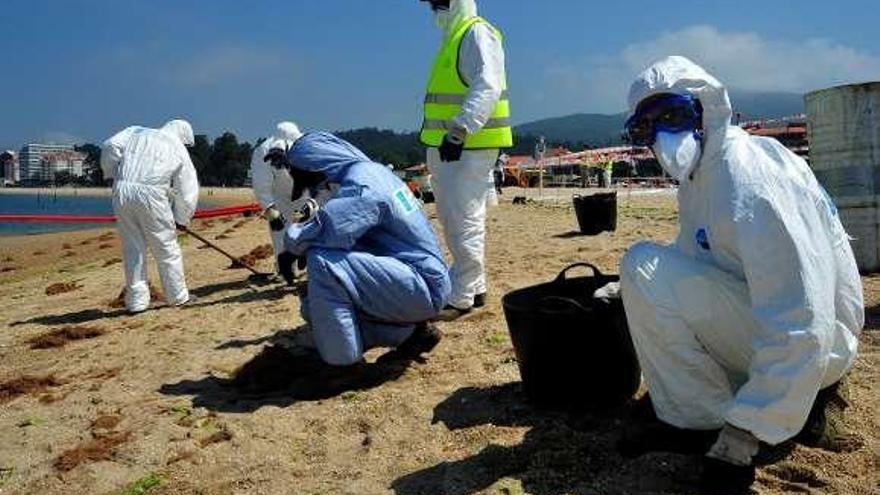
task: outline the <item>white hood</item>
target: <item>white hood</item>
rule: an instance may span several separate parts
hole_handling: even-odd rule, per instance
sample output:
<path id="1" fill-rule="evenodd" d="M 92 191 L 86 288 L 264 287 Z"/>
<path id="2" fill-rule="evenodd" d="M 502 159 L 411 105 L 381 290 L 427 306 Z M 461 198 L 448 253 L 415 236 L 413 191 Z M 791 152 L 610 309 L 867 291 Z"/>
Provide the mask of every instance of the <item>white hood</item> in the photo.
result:
<path id="1" fill-rule="evenodd" d="M 658 94 L 667 93 L 693 96 L 701 102 L 703 109 L 704 144 L 703 153 L 704 158 L 713 156 L 720 151 L 728 130 L 731 124 L 732 109 L 727 90 L 721 82 L 690 60 L 680 56 L 671 56 L 657 62 L 637 77 L 631 87 L 628 100 L 630 115 L 634 114 L 639 103 L 647 98 Z"/>
<path id="2" fill-rule="evenodd" d="M 166 133 L 176 137 L 186 146 L 194 146 L 194 132 L 192 127 L 188 121 L 178 119 L 170 121 L 163 126 L 160 130 Z"/>
<path id="3" fill-rule="evenodd" d="M 451 0 L 449 11 L 443 11 L 435 12 L 434 16 L 438 26 L 442 29 L 447 36 L 452 34 L 452 30 L 462 22 L 478 15 L 477 6 L 475 0 Z"/>
<path id="4" fill-rule="evenodd" d="M 283 141 L 285 145 L 285 149 L 289 149 L 303 134 L 297 125 L 292 122 L 281 122 L 276 127 L 275 138 L 278 140 Z"/>

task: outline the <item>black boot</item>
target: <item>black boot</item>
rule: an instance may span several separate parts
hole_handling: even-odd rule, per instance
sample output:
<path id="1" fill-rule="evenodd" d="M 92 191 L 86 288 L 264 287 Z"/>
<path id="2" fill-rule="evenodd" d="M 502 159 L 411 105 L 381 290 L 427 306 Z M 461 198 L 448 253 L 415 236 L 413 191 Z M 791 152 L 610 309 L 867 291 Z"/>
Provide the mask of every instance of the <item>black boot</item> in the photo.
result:
<path id="1" fill-rule="evenodd" d="M 474 297 L 474 302 L 473 307 L 476 308 L 481 308 L 485 307 L 487 298 L 487 294 L 488 293 L 485 292 L 478 294 Z"/>
<path id="2" fill-rule="evenodd" d="M 466 309 L 462 309 L 455 307 L 451 305 L 448 305 L 442 309 L 434 319 L 436 321 L 451 322 L 457 320 L 462 317 L 471 313 L 474 308 L 472 307 Z"/>
<path id="3" fill-rule="evenodd" d="M 708 495 L 747 495 L 752 493 L 751 487 L 756 479 L 756 469 L 754 465 L 744 466 L 737 466 L 713 458 L 705 457 L 703 461 L 703 470 L 701 474 L 700 485 L 701 493 Z"/>
<path id="4" fill-rule="evenodd" d="M 844 378 L 837 383 L 819 392 L 802 431 L 795 437 L 795 441 L 807 446 L 819 448 L 835 452 L 849 452 L 859 449 L 863 443 L 858 436 L 847 433 L 844 424 L 844 413 L 850 404 L 849 388 Z"/>
<path id="5" fill-rule="evenodd" d="M 442 338 L 440 331 L 434 325 L 424 322 L 417 325 L 411 336 L 395 349 L 385 354 L 379 358 L 377 362 L 381 364 L 405 361 L 413 361 L 419 359 L 422 355 L 430 352 L 438 345 Z"/>
<path id="6" fill-rule="evenodd" d="M 617 445 L 619 453 L 624 457 L 629 458 L 638 457 L 651 452 L 668 452 L 684 454 L 706 454 L 718 438 L 719 430 L 690 430 L 678 428 L 658 420 L 654 420 L 634 425 L 625 431 Z"/>

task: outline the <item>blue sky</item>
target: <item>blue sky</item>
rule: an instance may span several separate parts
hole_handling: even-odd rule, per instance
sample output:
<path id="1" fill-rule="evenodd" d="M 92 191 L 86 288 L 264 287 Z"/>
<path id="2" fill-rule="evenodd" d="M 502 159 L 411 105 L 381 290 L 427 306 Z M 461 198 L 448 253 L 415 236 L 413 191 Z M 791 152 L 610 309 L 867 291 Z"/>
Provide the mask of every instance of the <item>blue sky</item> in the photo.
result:
<path id="1" fill-rule="evenodd" d="M 420 122 L 420 100 L 439 34 L 424 3 L 413 0 L 3 0 L 2 56 L 0 146 L 18 147 L 25 141 L 96 141 L 129 124 L 157 125 L 172 117 L 190 118 L 198 132 L 214 136 L 228 129 L 249 140 L 263 135 L 280 119 L 295 119 L 305 128 L 330 130 L 367 126 L 414 130 Z M 612 113 L 624 110 L 626 90 L 634 75 L 654 58 L 675 53 L 691 56 L 737 89 L 765 91 L 804 91 L 839 83 L 880 79 L 880 17 L 874 0 L 828 2 L 824 0 L 654 1 L 597 2 L 585 0 L 478 0 L 482 14 L 505 31 L 514 116 L 517 122 L 578 112 Z"/>

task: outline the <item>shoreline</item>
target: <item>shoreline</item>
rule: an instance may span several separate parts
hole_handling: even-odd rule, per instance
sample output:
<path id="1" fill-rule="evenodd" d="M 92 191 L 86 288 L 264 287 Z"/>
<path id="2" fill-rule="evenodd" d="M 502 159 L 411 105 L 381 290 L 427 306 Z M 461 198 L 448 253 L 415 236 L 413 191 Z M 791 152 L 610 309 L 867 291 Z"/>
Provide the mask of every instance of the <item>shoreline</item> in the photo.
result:
<path id="1" fill-rule="evenodd" d="M 0 188 L 0 195 L 17 196 L 54 195 L 65 197 L 109 197 L 112 192 L 112 188 L 108 187 L 64 187 L 54 188 L 50 187 L 28 188 L 8 188 Z M 223 201 L 242 200 L 253 199 L 253 193 L 251 188 L 242 187 L 238 188 L 202 187 L 200 191 L 200 198 Z"/>
<path id="2" fill-rule="evenodd" d="M 57 195 L 61 197 L 109 198 L 112 192 L 111 188 L 29 188 L 25 189 L 7 188 L 0 188 L 0 195 L 17 196 Z M 251 188 L 201 188 L 200 193 L 200 202 L 211 203 L 212 207 L 236 206 L 257 202 Z M 114 222 L 105 224 L 95 224 L 81 229 L 59 230 L 48 232 L 23 232 L 0 234 L 0 248 L 9 248 L 18 240 L 37 241 L 43 236 L 67 236 L 79 233 L 92 233 L 103 230 L 116 230 Z M 58 242 L 55 238 L 47 237 L 47 241 Z"/>

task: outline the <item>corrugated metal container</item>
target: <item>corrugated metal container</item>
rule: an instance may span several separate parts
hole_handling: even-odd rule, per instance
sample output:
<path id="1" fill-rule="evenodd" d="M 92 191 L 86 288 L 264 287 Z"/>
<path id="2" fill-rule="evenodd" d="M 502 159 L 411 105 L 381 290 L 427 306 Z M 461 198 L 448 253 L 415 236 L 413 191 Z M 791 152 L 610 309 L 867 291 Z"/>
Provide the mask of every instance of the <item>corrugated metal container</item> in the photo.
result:
<path id="1" fill-rule="evenodd" d="M 850 235 L 856 238 L 853 245 L 859 268 L 862 272 L 874 272 L 880 270 L 880 185 L 880 82 L 842 86 L 814 92 L 806 96 L 811 165 L 817 177 L 837 203 L 843 223 Z"/>

